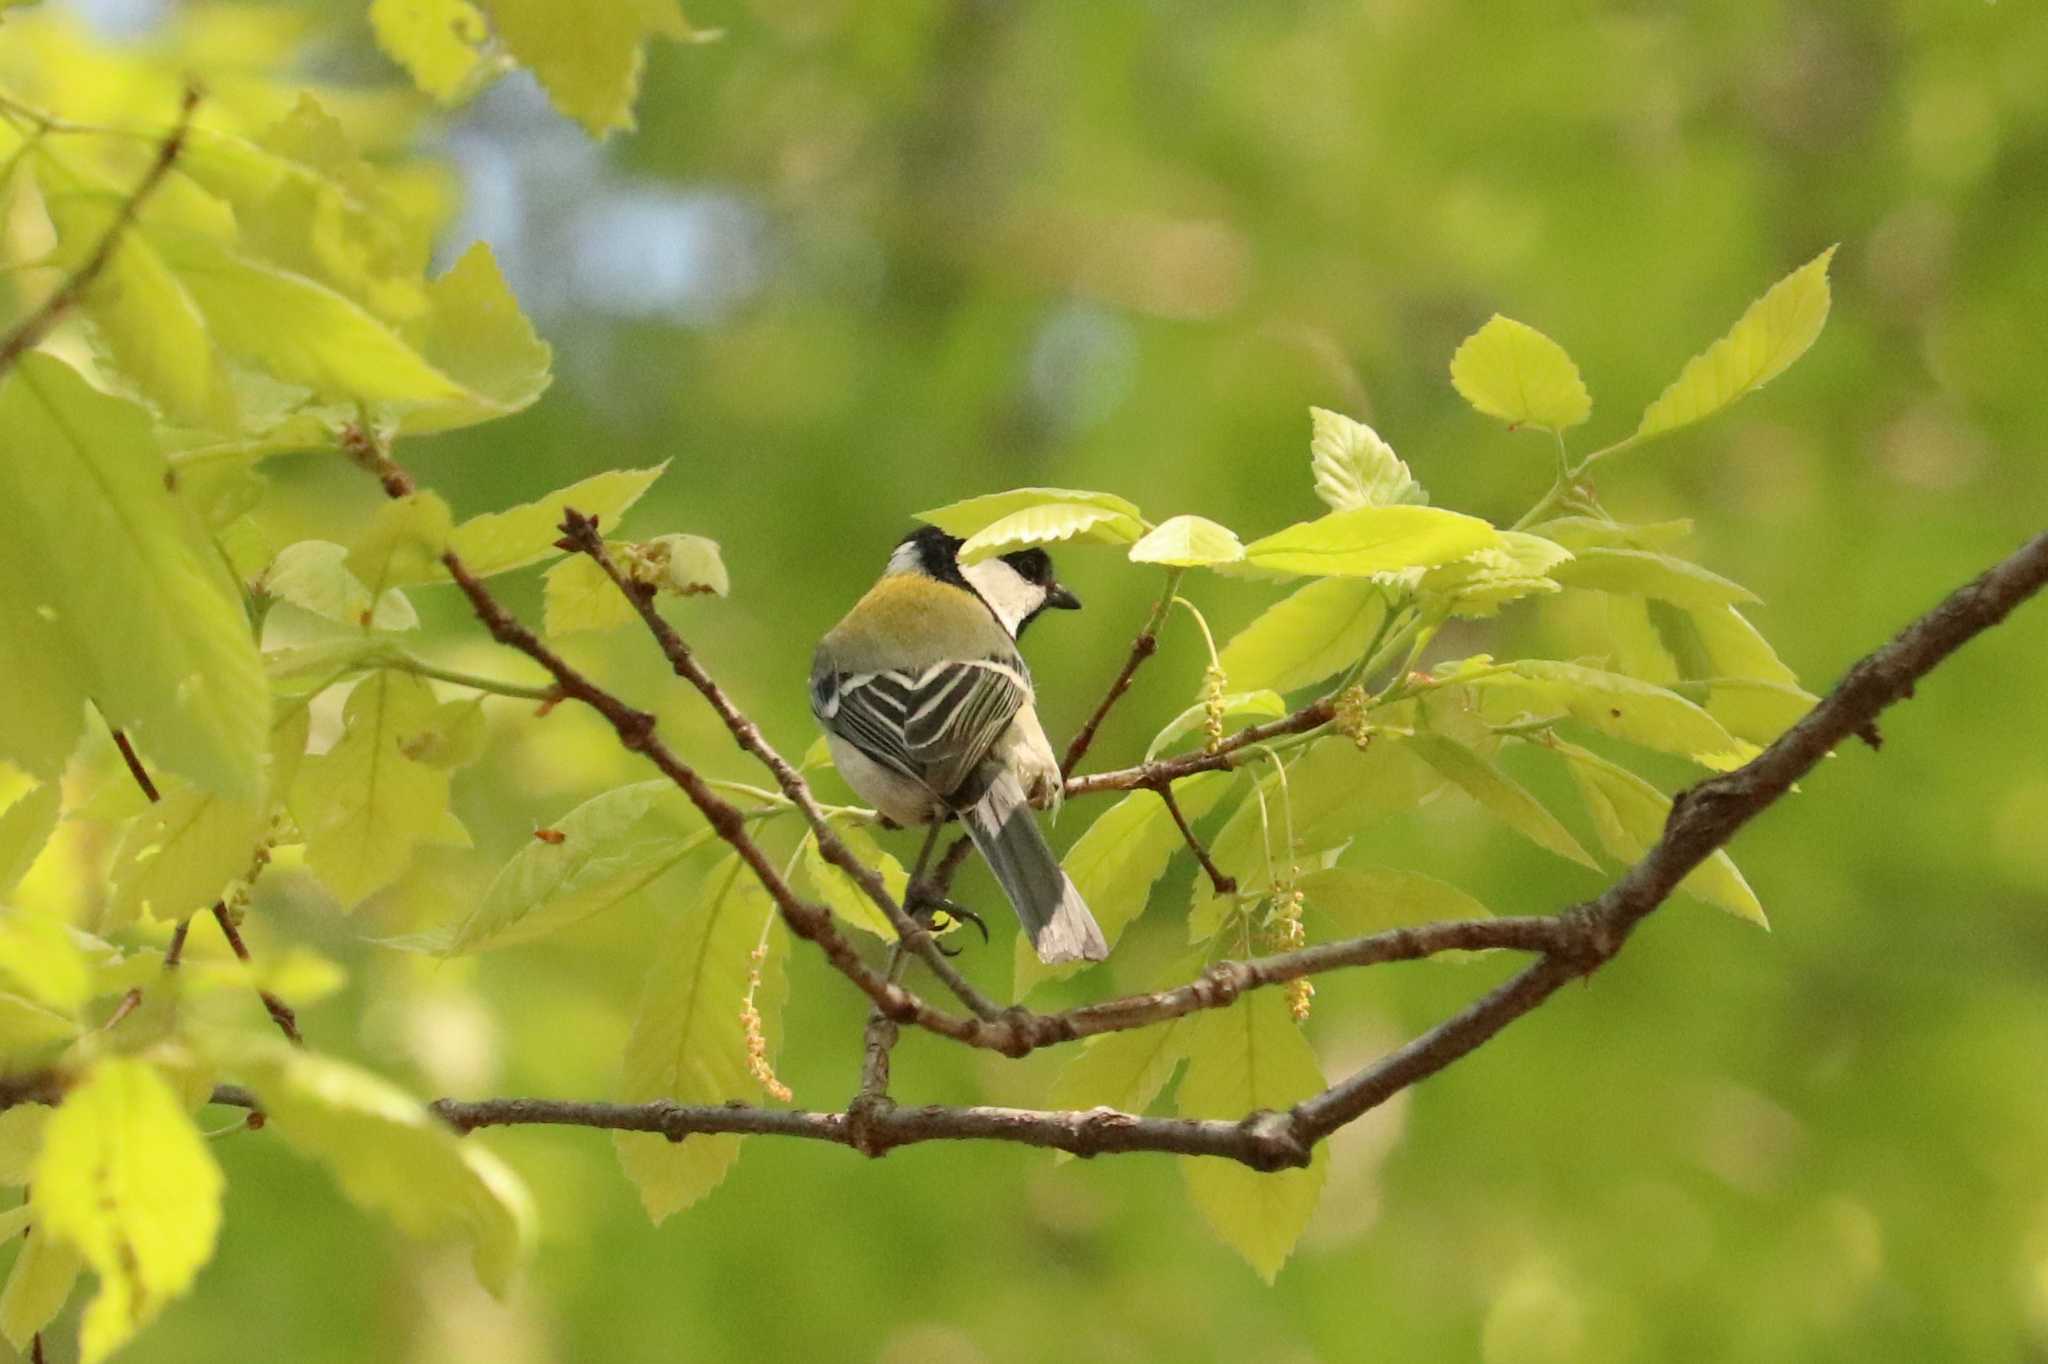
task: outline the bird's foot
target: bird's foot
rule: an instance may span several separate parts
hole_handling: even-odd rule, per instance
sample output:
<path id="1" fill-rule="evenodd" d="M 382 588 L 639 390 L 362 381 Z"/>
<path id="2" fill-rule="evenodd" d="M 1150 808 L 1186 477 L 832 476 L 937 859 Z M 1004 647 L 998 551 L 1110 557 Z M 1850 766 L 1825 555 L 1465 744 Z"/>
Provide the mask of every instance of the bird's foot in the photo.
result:
<path id="1" fill-rule="evenodd" d="M 947 897 L 928 882 L 918 881 L 909 885 L 904 906 L 906 912 L 923 927 L 935 934 L 949 930 L 940 921 L 941 915 L 956 922 L 970 923 L 980 932 L 985 944 L 990 940 L 988 928 L 981 916 Z M 939 950 L 949 957 L 959 955 L 959 949 L 949 949 L 939 942 Z"/>

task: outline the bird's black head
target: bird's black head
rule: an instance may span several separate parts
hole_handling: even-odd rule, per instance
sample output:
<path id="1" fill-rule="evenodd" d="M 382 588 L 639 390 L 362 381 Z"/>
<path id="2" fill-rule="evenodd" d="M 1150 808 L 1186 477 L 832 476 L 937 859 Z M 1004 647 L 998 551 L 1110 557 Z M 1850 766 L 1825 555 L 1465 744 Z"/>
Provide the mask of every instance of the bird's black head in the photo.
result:
<path id="1" fill-rule="evenodd" d="M 889 572 L 913 571 L 960 586 L 968 585 L 961 573 L 957 555 L 964 541 L 930 525 L 920 525 L 901 538 L 891 556 Z"/>

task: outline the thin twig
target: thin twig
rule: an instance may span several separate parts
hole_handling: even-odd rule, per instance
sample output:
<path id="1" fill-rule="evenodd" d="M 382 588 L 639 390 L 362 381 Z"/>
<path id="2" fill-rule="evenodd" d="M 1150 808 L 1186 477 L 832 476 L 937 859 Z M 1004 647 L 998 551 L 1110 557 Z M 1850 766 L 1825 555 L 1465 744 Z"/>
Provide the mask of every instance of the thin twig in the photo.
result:
<path id="1" fill-rule="evenodd" d="M 161 801 L 161 795 L 153 780 L 140 760 L 138 754 L 123 730 L 116 728 L 111 731 L 113 739 L 133 778 L 151 804 Z"/>
<path id="2" fill-rule="evenodd" d="M 1168 781 L 1155 788 L 1157 794 L 1167 809 L 1188 846 L 1211 881 L 1215 893 L 1220 896 L 1234 894 L 1237 889 L 1237 880 L 1223 872 L 1214 862 L 1208 850 L 1194 832 L 1183 812 Z"/>
<path id="3" fill-rule="evenodd" d="M 1305 733 L 1328 724 L 1337 711 L 1335 701 L 1325 697 L 1289 715 L 1232 733 L 1217 748 L 1143 763 L 1133 767 L 1067 779 L 1064 790 L 1066 798 L 1143 789 L 1157 789 L 1164 784 L 1203 772 L 1229 770 L 1258 757 L 1248 749 L 1274 738 Z"/>
<path id="4" fill-rule="evenodd" d="M 123 200 L 119 210 L 86 259 L 43 302 L 0 341 L 0 374 L 10 369 L 24 352 L 37 345 L 63 315 L 78 304 L 108 265 L 121 240 L 181 154 L 201 95 L 196 86 L 186 87 L 173 128 L 159 144 L 148 170 Z"/>
<path id="5" fill-rule="evenodd" d="M 1070 743 L 1061 761 L 1061 774 L 1063 778 L 1071 775 L 1087 752 L 1100 726 L 1110 710 L 1128 689 L 1138 668 L 1156 652 L 1158 635 L 1169 612 L 1184 570 L 1171 568 L 1168 573 L 1166 586 L 1147 620 L 1134 639 L 1127 658 L 1102 699 Z"/>

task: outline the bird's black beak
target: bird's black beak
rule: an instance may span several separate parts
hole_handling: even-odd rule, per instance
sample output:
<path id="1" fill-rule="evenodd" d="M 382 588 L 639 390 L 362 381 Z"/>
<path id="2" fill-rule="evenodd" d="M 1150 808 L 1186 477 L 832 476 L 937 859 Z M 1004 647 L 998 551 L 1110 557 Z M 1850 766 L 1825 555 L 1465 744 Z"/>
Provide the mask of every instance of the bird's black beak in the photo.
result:
<path id="1" fill-rule="evenodd" d="M 1071 591 L 1056 581 L 1048 589 L 1044 605 L 1049 608 L 1064 609 L 1080 609 L 1083 602 Z"/>

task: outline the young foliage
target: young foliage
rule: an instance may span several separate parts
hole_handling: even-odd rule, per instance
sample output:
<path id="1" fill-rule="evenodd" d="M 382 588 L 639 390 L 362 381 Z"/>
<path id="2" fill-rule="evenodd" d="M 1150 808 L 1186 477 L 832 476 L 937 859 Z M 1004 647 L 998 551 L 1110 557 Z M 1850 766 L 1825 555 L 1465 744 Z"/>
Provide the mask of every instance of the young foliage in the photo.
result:
<path id="1" fill-rule="evenodd" d="M 1370 426 L 1326 409 L 1312 407 L 1311 466 L 1316 494 L 1335 512 L 1361 507 L 1428 503 L 1427 493 L 1413 477 L 1407 465 Z"/>
<path id="2" fill-rule="evenodd" d="M 1675 381 L 1645 410 L 1635 435 L 1639 438 L 1660 434 L 1698 421 L 1727 406 L 1782 373 L 1810 347 L 1824 325 L 1832 301 L 1827 271 L 1836 247 L 1830 246 L 1814 259 L 1788 275 L 1750 305 L 1731 330 L 1686 364 Z"/>
<path id="3" fill-rule="evenodd" d="M 1215 522 L 1195 515 L 1179 515 L 1169 519 L 1147 533 L 1127 551 L 1129 559 L 1137 563 L 1154 563 L 1174 567 L 1210 567 L 1242 561 L 1245 557 L 1245 547 L 1233 531 Z"/>
<path id="4" fill-rule="evenodd" d="M 1369 579 L 1341 577 L 1313 581 L 1273 605 L 1226 643 L 1218 664 L 1232 684 L 1242 688 L 1293 692 L 1333 676 L 1363 656 L 1387 618 L 1387 596 L 1384 587 Z"/>
<path id="5" fill-rule="evenodd" d="M 1573 360 L 1554 340 L 1526 324 L 1497 314 L 1462 343 L 1451 360 L 1450 373 L 1455 389 L 1478 411 L 1515 427 L 1527 425 L 1560 432 L 1587 420 L 1592 402 Z"/>

